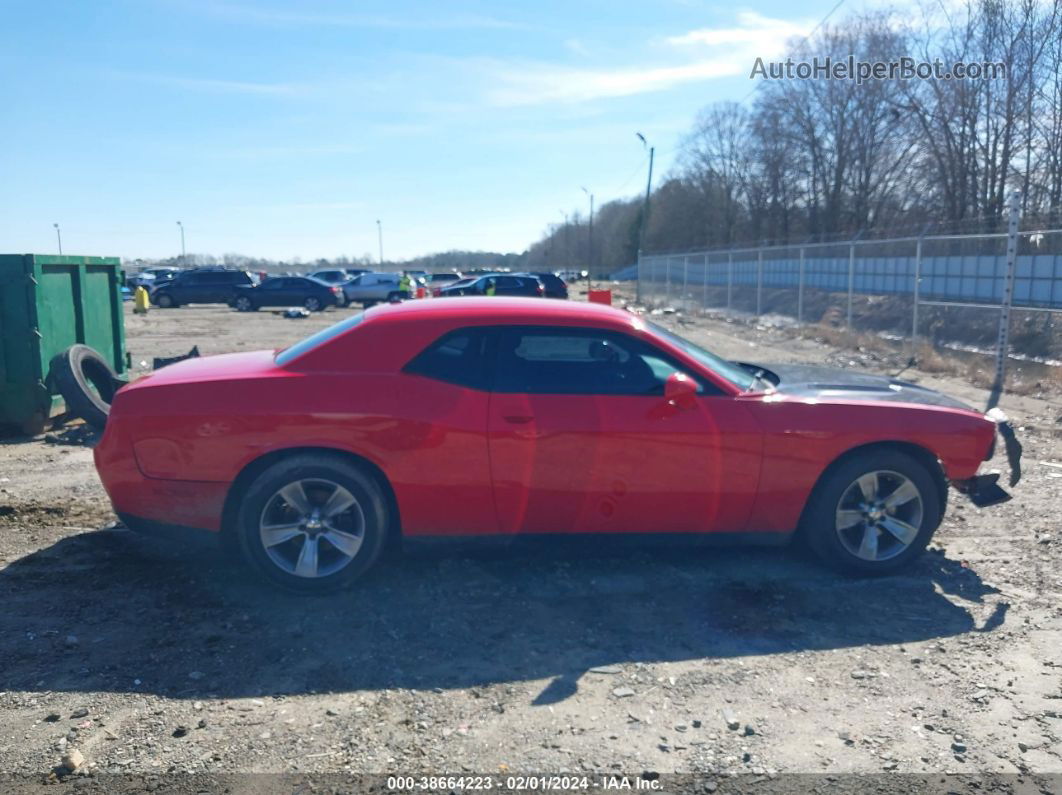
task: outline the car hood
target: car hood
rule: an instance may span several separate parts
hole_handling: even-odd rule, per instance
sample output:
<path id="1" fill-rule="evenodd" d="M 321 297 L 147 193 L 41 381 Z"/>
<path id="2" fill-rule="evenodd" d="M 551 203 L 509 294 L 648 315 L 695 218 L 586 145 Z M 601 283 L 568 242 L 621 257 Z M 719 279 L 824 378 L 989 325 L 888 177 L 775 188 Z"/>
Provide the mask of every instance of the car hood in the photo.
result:
<path id="1" fill-rule="evenodd" d="M 853 400 L 884 401 L 920 404 L 975 411 L 971 406 L 937 391 L 909 382 L 886 376 L 815 365 L 787 364 L 763 364 L 739 363 L 744 367 L 753 369 L 760 368 L 778 377 L 776 388 L 779 393 L 800 397 L 831 398 L 848 401 Z"/>

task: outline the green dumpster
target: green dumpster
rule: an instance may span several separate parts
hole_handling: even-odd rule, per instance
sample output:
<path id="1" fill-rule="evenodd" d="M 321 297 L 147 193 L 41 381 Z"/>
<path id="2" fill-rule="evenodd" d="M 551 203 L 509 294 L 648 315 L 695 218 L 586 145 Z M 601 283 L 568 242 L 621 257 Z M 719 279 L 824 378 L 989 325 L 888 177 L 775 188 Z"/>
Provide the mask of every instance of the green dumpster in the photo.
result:
<path id="1" fill-rule="evenodd" d="M 60 400 L 47 382 L 50 359 L 72 345 L 81 343 L 96 349 L 119 374 L 125 370 L 124 319 L 122 305 L 120 260 L 116 258 L 24 254 L 20 255 L 0 255 L 0 425 L 14 426 L 28 433 L 38 433 Z"/>

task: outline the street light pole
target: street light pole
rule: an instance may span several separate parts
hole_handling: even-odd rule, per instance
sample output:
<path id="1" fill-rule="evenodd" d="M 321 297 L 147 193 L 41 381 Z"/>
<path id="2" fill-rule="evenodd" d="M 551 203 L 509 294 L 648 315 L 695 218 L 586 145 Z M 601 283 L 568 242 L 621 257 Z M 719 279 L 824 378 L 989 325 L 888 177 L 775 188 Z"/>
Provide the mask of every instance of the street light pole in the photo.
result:
<path id="1" fill-rule="evenodd" d="M 564 235 L 564 269 L 569 271 L 571 258 L 570 253 L 570 238 L 569 217 L 567 213 L 560 209 L 560 213 L 564 219 L 563 233 Z"/>
<path id="2" fill-rule="evenodd" d="M 185 266 L 186 262 L 185 235 L 185 231 L 182 222 L 178 220 L 176 223 L 180 230 L 181 250 L 181 264 Z"/>
<path id="3" fill-rule="evenodd" d="M 381 222 L 378 218 L 376 222 L 378 229 L 379 260 L 381 267 L 384 261 L 383 254 L 382 226 Z"/>
<path id="4" fill-rule="evenodd" d="M 594 207 L 594 195 L 586 187 L 582 187 L 583 192 L 589 197 L 590 205 L 588 232 L 588 250 L 587 273 L 587 289 L 590 289 L 591 276 L 593 265 L 593 229 Z"/>
<path id="5" fill-rule="evenodd" d="M 57 236 L 58 246 L 58 252 L 61 257 L 62 255 L 62 247 L 61 234 L 60 227 L 58 223 L 53 223 L 53 227 L 55 228 Z"/>
<path id="6" fill-rule="evenodd" d="M 648 148 L 649 152 L 649 163 L 647 184 L 641 220 L 639 227 L 638 240 L 638 256 L 640 256 L 643 246 L 644 236 L 647 225 L 650 206 L 650 196 L 654 156 L 655 148 L 648 145 L 646 138 L 639 131 L 636 135 L 643 145 L 643 148 Z"/>

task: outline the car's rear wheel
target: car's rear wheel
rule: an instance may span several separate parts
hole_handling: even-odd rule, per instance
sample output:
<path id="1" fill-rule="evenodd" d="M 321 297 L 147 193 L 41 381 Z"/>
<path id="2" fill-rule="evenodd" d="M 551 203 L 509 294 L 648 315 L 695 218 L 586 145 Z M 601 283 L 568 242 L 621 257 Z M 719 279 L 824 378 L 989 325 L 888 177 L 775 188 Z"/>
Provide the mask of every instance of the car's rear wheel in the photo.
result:
<path id="1" fill-rule="evenodd" d="M 304 300 L 304 305 L 307 310 L 316 312 L 322 310 L 323 307 L 321 301 L 317 297 L 311 296 Z"/>
<path id="2" fill-rule="evenodd" d="M 304 593 L 326 593 L 352 585 L 377 559 L 383 547 L 389 522 L 389 512 L 380 488 L 373 478 L 351 463 L 338 457 L 323 455 L 295 455 L 270 466 L 255 479 L 243 495 L 238 515 L 238 535 L 244 556 L 260 574 L 276 584 Z"/>
<path id="3" fill-rule="evenodd" d="M 245 296 L 239 296 L 235 302 L 235 307 L 238 311 L 245 312 L 253 311 L 256 308 L 250 298 Z"/>
<path id="4" fill-rule="evenodd" d="M 173 299 L 171 295 L 167 293 L 163 293 L 157 296 L 156 301 L 157 305 L 161 308 L 173 308 L 177 306 L 177 302 Z"/>
<path id="5" fill-rule="evenodd" d="M 940 523 L 942 516 L 940 496 L 935 479 L 923 464 L 912 456 L 897 450 L 877 450 L 855 455 L 841 463 L 826 474 L 813 493 L 803 520 L 803 530 L 811 547 L 827 564 L 847 573 L 867 575 L 892 573 L 907 565 L 923 551 Z"/>

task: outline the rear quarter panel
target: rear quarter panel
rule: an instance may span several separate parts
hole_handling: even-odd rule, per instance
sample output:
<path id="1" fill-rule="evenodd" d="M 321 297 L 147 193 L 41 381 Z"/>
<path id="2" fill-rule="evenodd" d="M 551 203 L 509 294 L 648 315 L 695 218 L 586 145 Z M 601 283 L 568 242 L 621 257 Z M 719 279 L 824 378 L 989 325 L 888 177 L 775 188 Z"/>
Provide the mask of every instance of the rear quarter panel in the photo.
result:
<path id="1" fill-rule="evenodd" d="M 994 424 L 975 413 L 933 406 L 855 401 L 835 401 L 827 402 L 750 396 L 749 400 L 765 434 L 765 442 L 759 495 L 750 520 L 749 530 L 791 530 L 796 527 L 808 496 L 828 466 L 846 453 L 867 445 L 885 442 L 897 442 L 916 445 L 939 459 L 948 480 L 966 479 L 976 474 L 994 436 Z"/>

